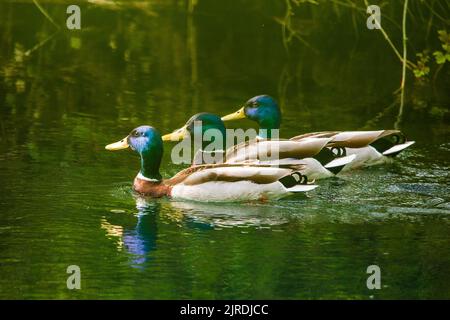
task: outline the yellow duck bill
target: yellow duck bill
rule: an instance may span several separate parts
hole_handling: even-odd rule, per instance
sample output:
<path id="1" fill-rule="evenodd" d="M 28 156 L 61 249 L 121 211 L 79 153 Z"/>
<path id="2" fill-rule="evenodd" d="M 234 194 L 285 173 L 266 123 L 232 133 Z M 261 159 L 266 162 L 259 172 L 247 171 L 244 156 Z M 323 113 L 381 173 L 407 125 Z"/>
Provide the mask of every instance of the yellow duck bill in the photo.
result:
<path id="1" fill-rule="evenodd" d="M 224 121 L 228 121 L 242 119 L 246 117 L 244 109 L 246 107 L 242 107 L 237 111 L 230 114 L 222 117 L 221 120 Z"/>
<path id="2" fill-rule="evenodd" d="M 109 144 L 106 147 L 105 145 L 105 149 L 110 150 L 112 151 L 117 150 L 125 149 L 129 147 L 128 140 L 128 136 L 117 142 Z"/>
<path id="3" fill-rule="evenodd" d="M 187 137 L 189 134 L 186 126 L 176 130 L 169 134 L 163 135 L 162 138 L 163 141 L 179 141 Z"/>

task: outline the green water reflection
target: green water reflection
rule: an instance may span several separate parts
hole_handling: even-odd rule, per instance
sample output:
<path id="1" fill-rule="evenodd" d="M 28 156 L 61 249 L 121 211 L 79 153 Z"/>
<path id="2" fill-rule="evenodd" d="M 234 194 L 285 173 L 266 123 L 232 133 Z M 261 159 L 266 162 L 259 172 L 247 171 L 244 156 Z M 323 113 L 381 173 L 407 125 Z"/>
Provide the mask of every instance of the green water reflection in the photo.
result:
<path id="1" fill-rule="evenodd" d="M 277 18 L 285 15 L 285 2 L 267 1 L 200 2 L 192 15 L 183 1 L 155 2 L 138 1 L 113 7 L 79 1 L 82 12 L 82 29 L 74 32 L 62 29 L 39 49 L 26 53 L 56 31 L 31 2 L 5 1 L 0 6 L 0 298 L 123 298 L 224 298 L 428 298 L 450 298 L 450 243 L 449 152 L 449 67 L 443 67 L 435 84 L 420 83 L 408 77 L 407 103 L 399 126 L 416 145 L 398 158 L 394 164 L 363 170 L 324 182 L 307 197 L 293 197 L 279 202 L 222 205 L 135 198 L 129 189 L 140 164 L 132 152 L 107 153 L 104 149 L 105 144 L 118 140 L 139 124 L 152 124 L 164 133 L 181 126 L 189 116 L 202 110 L 224 115 L 249 98 L 263 92 L 277 97 L 283 110 L 282 137 L 310 131 L 333 130 L 390 129 L 397 120 L 398 106 L 394 92 L 399 86 L 402 66 L 380 34 L 365 29 L 365 16 L 340 7 L 307 5 L 297 12 L 300 19 L 294 21 L 308 45 L 294 39 L 286 48 Z M 366 289 L 366 267 L 373 264 L 381 266 L 383 288 L 374 292 Z M 82 290 L 73 291 L 66 289 L 66 266 L 74 264 L 81 266 Z M 64 27 L 67 4 L 63 1 L 41 2 L 58 24 Z M 161 172 L 166 177 L 176 173 L 182 166 L 170 164 L 170 145 L 167 145 Z M 411 21 L 411 44 L 416 49 L 426 44 L 413 30 L 422 28 Z M 388 29 L 398 44 L 398 30 L 394 26 Z M 393 6 L 390 13 L 396 18 L 402 6 Z M 229 125 L 250 127 L 254 124 L 245 121 Z M 426 45 L 440 45 L 431 39 Z"/>

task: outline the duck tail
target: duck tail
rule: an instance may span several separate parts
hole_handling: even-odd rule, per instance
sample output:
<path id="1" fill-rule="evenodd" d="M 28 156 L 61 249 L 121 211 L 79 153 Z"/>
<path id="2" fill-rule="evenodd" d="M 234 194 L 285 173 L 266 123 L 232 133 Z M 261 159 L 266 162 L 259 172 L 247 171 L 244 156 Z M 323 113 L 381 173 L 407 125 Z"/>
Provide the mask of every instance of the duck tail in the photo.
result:
<path id="1" fill-rule="evenodd" d="M 322 164 L 325 168 L 331 172 L 336 175 L 343 169 L 345 165 L 353 161 L 356 156 L 352 155 L 346 156 L 346 152 L 345 148 L 340 148 L 335 147 L 331 148 L 323 148 L 318 154 L 313 157 Z M 333 152 L 334 149 L 337 152 Z"/>
<path id="2" fill-rule="evenodd" d="M 344 167 L 346 165 L 352 162 L 356 157 L 355 153 L 351 155 L 340 157 L 338 157 L 323 166 L 334 174 L 338 174 Z"/>
<path id="3" fill-rule="evenodd" d="M 283 177 L 278 180 L 282 185 L 285 188 L 286 192 L 303 192 L 310 191 L 316 188 L 317 186 L 318 185 L 308 184 L 308 180 L 307 176 L 304 175 L 297 171 Z"/>
<path id="4" fill-rule="evenodd" d="M 410 141 L 400 144 L 398 144 L 384 151 L 382 154 L 385 156 L 393 157 L 397 155 L 402 151 L 410 146 L 416 142 L 414 141 Z"/>
<path id="5" fill-rule="evenodd" d="M 402 151 L 410 146 L 416 142 L 414 141 L 408 141 L 405 135 L 399 131 L 393 130 L 385 130 L 386 134 L 372 142 L 370 146 L 374 148 L 381 154 L 385 156 L 393 157 L 397 155 Z"/>

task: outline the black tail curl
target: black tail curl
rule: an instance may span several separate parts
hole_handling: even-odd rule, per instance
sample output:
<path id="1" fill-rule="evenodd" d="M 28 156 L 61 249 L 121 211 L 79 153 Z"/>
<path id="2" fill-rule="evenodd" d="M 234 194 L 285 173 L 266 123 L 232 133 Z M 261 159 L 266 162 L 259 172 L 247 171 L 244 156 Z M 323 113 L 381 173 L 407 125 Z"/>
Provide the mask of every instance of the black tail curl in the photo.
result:
<path id="1" fill-rule="evenodd" d="M 304 175 L 299 172 L 294 172 L 290 174 L 283 177 L 278 180 L 281 184 L 282 183 L 285 188 L 290 188 L 295 186 L 296 185 L 306 185 L 308 181 L 308 179 L 306 175 Z"/>

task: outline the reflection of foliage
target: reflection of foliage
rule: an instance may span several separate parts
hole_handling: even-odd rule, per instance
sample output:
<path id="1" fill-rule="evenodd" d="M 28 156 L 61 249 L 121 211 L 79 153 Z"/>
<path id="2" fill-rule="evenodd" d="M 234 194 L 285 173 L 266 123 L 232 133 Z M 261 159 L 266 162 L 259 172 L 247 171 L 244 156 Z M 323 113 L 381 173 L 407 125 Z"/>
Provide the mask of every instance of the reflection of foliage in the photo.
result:
<path id="1" fill-rule="evenodd" d="M 307 46 L 310 47 L 309 43 L 304 39 L 299 31 L 293 25 L 292 17 L 295 15 L 294 10 L 294 6 L 300 6 L 300 4 L 308 3 L 311 4 L 318 4 L 318 2 L 314 0 L 286 0 L 286 12 L 283 18 L 279 18 L 275 17 L 275 21 L 282 26 L 282 35 L 283 43 L 287 51 L 289 52 L 289 45 L 292 41 L 295 38 Z"/>
<path id="2" fill-rule="evenodd" d="M 189 112 L 211 111 L 219 114 L 236 103 L 258 93 L 276 94 L 278 86 L 278 98 L 285 113 L 299 112 L 304 120 L 298 126 L 299 130 L 311 130 L 337 127 L 347 129 L 355 125 L 355 116 L 351 107 L 337 115 L 338 120 L 324 115 L 333 113 L 338 105 L 351 98 L 354 106 L 371 103 L 366 99 L 376 87 L 378 97 L 389 95 L 392 87 L 398 83 L 398 78 L 385 76 L 397 67 L 394 55 L 389 55 L 389 47 L 383 45 L 383 38 L 366 31 L 357 33 L 351 22 L 354 13 L 358 27 L 365 28 L 366 15 L 359 3 L 357 8 L 326 5 L 326 1 L 289 1 L 285 3 L 272 0 L 257 2 L 238 0 L 239 5 L 222 2 L 195 1 L 195 12 L 186 20 L 182 19 L 189 7 L 179 4 L 188 4 L 187 0 L 179 1 L 168 15 L 166 6 L 159 8 L 155 2 L 98 1 L 91 0 L 84 8 L 91 18 L 81 32 L 73 33 L 61 28 L 59 35 L 31 55 L 26 54 L 28 48 L 52 36 L 55 28 L 37 9 L 31 0 L 21 13 L 13 6 L 2 5 L 0 12 L 0 32 L 3 40 L 0 58 L 5 62 L 1 69 L 0 98 L 4 101 L 1 112 L 12 115 L 19 125 L 21 134 L 31 137 L 34 131 L 39 131 L 38 124 L 60 120 L 68 136 L 78 138 L 63 142 L 68 152 L 78 143 L 92 139 L 103 140 L 102 134 L 90 128 L 94 123 L 86 117 L 75 128 L 68 120 L 74 114 L 92 115 L 103 121 L 117 122 L 124 131 L 139 123 L 157 123 L 160 130 L 170 130 L 183 123 L 188 115 L 184 108 L 192 108 Z M 286 31 L 290 54 L 287 59 L 280 36 L 280 26 L 273 22 L 273 16 L 283 17 L 286 13 L 286 3 L 290 3 L 289 27 Z M 60 25 L 64 25 L 60 17 L 61 6 L 42 1 L 47 14 Z M 416 24 L 411 24 L 411 38 L 407 45 L 421 48 L 425 40 L 422 33 L 412 29 Z M 399 28 L 387 17 L 383 22 L 394 43 L 399 43 Z M 399 5 L 386 6 L 382 9 L 393 18 Z M 229 99 L 229 104 L 216 98 L 219 87 Z M 232 24 L 228 23 L 228 16 L 223 13 L 226 9 L 236 17 Z M 319 109 L 307 108 L 307 101 L 321 104 Z M 431 30 L 442 28 L 439 20 L 432 24 Z M 121 4 L 112 11 L 105 2 Z M 300 110 L 294 110 L 293 104 L 305 106 Z M 372 106 L 372 115 L 382 110 Z M 149 18 L 150 8 L 158 13 Z M 418 10 L 413 2 L 410 10 Z M 335 93 L 322 95 L 323 90 Z M 426 104 L 428 108 L 440 104 Z M 379 87 L 380 79 L 386 83 Z M 26 21 L 20 25 L 14 21 Z M 311 47 L 301 45 L 307 42 Z M 20 20 L 20 15 L 28 18 Z M 74 128 L 84 129 L 75 132 Z"/>
<path id="3" fill-rule="evenodd" d="M 187 0 L 189 1 L 188 6 L 188 11 L 191 15 L 193 13 L 195 8 L 198 3 L 198 0 Z"/>
<path id="4" fill-rule="evenodd" d="M 349 0 L 318 0 L 314 1 L 302 0 L 286 0 L 286 12 L 283 18 L 276 18 L 276 21 L 282 25 L 283 38 L 283 42 L 286 48 L 295 38 L 304 44 L 310 45 L 308 39 L 302 36 L 302 30 L 304 34 L 304 28 L 298 27 L 298 21 L 303 19 L 303 15 L 299 15 L 297 8 L 301 5 L 314 4 L 314 6 L 302 6 L 302 12 L 310 11 L 314 17 L 319 13 L 324 17 L 337 21 L 341 18 L 348 18 L 345 11 L 349 10 L 360 13 L 359 17 L 360 21 L 356 23 L 354 15 L 351 17 L 355 26 L 359 24 L 365 25 L 367 1 L 362 5 L 357 4 L 353 1 Z M 448 4 L 441 0 L 434 0 L 434 1 L 415 3 L 408 9 L 408 20 L 414 21 L 410 33 L 420 31 L 415 28 L 420 25 L 424 24 L 429 27 L 427 32 L 419 32 L 419 37 L 423 37 L 426 39 L 428 33 L 432 29 L 436 30 L 439 26 L 448 25 L 448 20 L 441 18 L 448 13 Z M 400 52 L 396 47 L 395 43 L 402 35 L 395 30 L 401 28 L 396 21 L 397 10 L 398 6 L 393 6 L 392 3 L 385 1 L 380 1 L 379 6 L 383 8 L 383 23 L 380 30 L 386 40 L 401 62 L 403 62 L 403 58 Z M 435 51 L 433 54 L 440 65 L 446 61 L 450 61 L 450 37 L 444 30 L 440 30 L 439 33 L 444 51 Z M 425 65 L 427 61 L 427 57 L 419 54 L 418 59 L 422 64 L 419 66 L 411 61 L 406 60 L 406 67 L 411 70 L 418 77 L 424 77 L 429 71 Z M 336 14 L 334 17 L 330 17 L 325 14 L 330 7 L 330 2 Z M 355 28 L 356 34 L 359 28 Z M 438 20 L 433 19 L 437 16 Z"/>
<path id="5" fill-rule="evenodd" d="M 437 50 L 433 52 L 433 56 L 435 57 L 435 61 L 439 66 L 435 74 L 435 78 L 447 60 L 450 62 L 450 36 L 446 30 L 439 30 L 438 32 L 439 38 L 443 51 Z M 416 54 L 418 59 L 414 68 L 413 71 L 416 78 L 423 79 L 429 74 L 430 70 L 428 63 L 430 59 L 429 50 L 424 50 L 423 52 Z"/>
<path id="6" fill-rule="evenodd" d="M 444 50 L 444 52 L 438 50 L 433 53 L 436 59 L 437 64 L 443 64 L 447 61 L 449 61 L 450 63 L 450 34 L 448 34 L 446 30 L 440 30 L 438 31 L 440 42 L 441 40 L 441 45 Z"/>
<path id="7" fill-rule="evenodd" d="M 432 117 L 440 119 L 444 118 L 444 116 L 448 113 L 448 109 L 442 107 L 434 106 L 430 109 L 429 113 Z"/>
<path id="8" fill-rule="evenodd" d="M 153 8 L 153 1 L 138 1 L 116 0 L 88 0 L 88 3 L 100 7 L 104 9 L 113 10 L 127 10 L 131 9 L 135 10 L 139 10 L 140 12 L 149 16 L 155 16 L 157 15 Z"/>
<path id="9" fill-rule="evenodd" d="M 429 73 L 430 69 L 427 65 L 428 62 L 430 58 L 427 50 L 422 51 L 424 52 L 418 53 L 416 54 L 418 61 L 416 62 L 416 66 L 413 70 L 414 74 L 417 78 L 421 78 L 425 76 Z"/>

